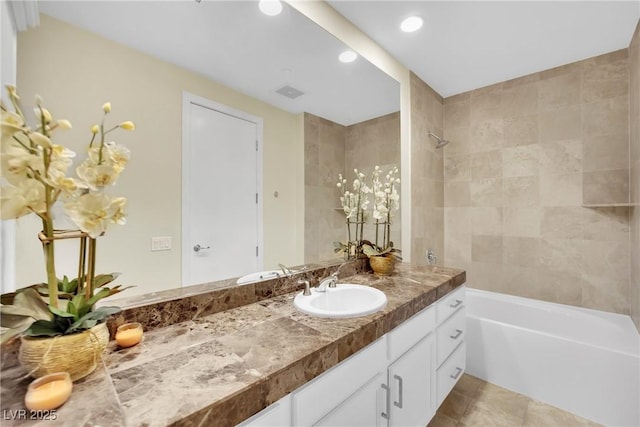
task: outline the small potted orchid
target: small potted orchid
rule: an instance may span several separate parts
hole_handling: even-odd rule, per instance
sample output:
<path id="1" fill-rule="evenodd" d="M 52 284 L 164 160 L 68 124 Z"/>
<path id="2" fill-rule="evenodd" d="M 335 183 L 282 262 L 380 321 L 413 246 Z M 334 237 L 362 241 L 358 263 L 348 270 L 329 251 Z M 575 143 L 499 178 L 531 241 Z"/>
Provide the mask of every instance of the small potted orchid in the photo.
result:
<path id="1" fill-rule="evenodd" d="M 394 166 L 386 173 L 386 181 L 383 182 L 380 177 L 383 173 L 381 168 L 376 165 L 372 175 L 372 190 L 374 198 L 372 215 L 375 222 L 375 244 L 367 241 L 363 245 L 363 253 L 369 257 L 370 264 L 375 273 L 386 275 L 390 273 L 393 269 L 396 260 L 401 260 L 399 249 L 394 248 L 390 235 L 391 229 L 391 222 L 394 212 L 399 209 L 399 194 L 396 187 L 401 183 L 398 177 L 398 168 Z"/>
<path id="2" fill-rule="evenodd" d="M 97 239 L 104 234 L 110 224 L 124 224 L 126 198 L 109 195 L 107 189 L 115 183 L 128 162 L 130 153 L 127 148 L 105 139 L 109 134 L 118 129 L 134 131 L 134 124 L 128 120 L 107 128 L 105 121 L 111 111 L 111 104 L 107 102 L 102 107 L 102 121 L 92 127 L 87 158 L 75 169 L 76 177 L 68 175 L 76 153 L 53 141 L 53 135 L 72 126 L 68 120 L 56 120 L 38 97 L 34 111 L 36 125 L 30 126 L 15 87 L 6 86 L 13 112 L 3 104 L 1 108 L 2 117 L 0 207 L 2 219 L 15 219 L 32 213 L 42 220 L 42 230 L 38 236 L 43 248 L 47 282 L 30 286 L 11 294 L 2 295 L 0 310 L 3 342 L 17 335 L 21 335 L 20 360 L 32 376 L 38 377 L 52 372 L 65 371 L 70 373 L 73 380 L 81 378 L 95 369 L 98 354 L 104 350 L 109 337 L 105 322 L 108 316 L 120 310 L 116 307 L 95 307 L 96 301 L 124 290 L 121 286 L 107 287 L 119 274 L 96 274 L 95 267 Z M 55 264 L 55 242 L 63 239 L 75 239 L 79 244 L 78 268 L 74 278 L 58 277 Z M 60 204 L 68 217 L 77 226 L 77 230 L 58 230 L 54 228 L 54 206 Z"/>
<path id="3" fill-rule="evenodd" d="M 359 258 L 362 254 L 363 237 L 364 225 L 368 219 L 367 209 L 369 204 L 369 194 L 373 191 L 365 183 L 365 174 L 354 168 L 355 179 L 352 184 L 353 191 L 347 190 L 347 181 L 340 173 L 338 179 L 337 186 L 341 192 L 340 202 L 343 210 L 346 216 L 346 221 L 348 237 L 347 244 L 336 242 L 334 244 L 336 253 L 345 252 L 347 259 L 352 259 Z"/>

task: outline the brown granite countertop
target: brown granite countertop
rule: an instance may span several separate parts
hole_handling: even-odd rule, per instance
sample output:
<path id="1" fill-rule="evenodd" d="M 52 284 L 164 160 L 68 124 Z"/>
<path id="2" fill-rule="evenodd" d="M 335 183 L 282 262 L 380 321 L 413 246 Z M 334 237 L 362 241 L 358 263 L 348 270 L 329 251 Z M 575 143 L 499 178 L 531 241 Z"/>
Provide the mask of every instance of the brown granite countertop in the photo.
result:
<path id="1" fill-rule="evenodd" d="M 341 282 L 365 284 L 380 289 L 387 295 L 388 303 L 384 310 L 364 317 L 349 319 L 320 319 L 297 312 L 292 302 L 295 291 L 244 304 L 212 314 L 187 316 L 191 319 L 145 331 L 143 343 L 128 349 L 118 349 L 112 341 L 104 358 L 105 364 L 88 377 L 77 382 L 71 399 L 56 412 L 56 421 L 17 419 L 28 380 L 19 366 L 2 370 L 2 425 L 121 426 L 157 426 L 234 425 L 254 414 L 337 364 L 391 330 L 465 281 L 464 271 L 439 267 L 414 267 L 400 263 L 392 277 L 381 277 L 362 272 L 341 278 Z M 245 285 L 224 293 L 227 301 L 248 290 Z"/>

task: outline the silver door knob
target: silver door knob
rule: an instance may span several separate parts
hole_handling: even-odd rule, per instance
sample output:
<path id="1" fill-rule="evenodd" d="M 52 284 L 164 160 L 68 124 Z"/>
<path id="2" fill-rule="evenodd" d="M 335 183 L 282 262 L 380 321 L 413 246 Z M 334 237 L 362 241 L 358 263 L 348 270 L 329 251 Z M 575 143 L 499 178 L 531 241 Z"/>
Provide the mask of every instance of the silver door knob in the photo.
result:
<path id="1" fill-rule="evenodd" d="M 210 246 L 204 247 L 199 244 L 196 244 L 193 248 L 194 252 L 200 252 L 198 251 L 203 250 L 210 249 Z"/>

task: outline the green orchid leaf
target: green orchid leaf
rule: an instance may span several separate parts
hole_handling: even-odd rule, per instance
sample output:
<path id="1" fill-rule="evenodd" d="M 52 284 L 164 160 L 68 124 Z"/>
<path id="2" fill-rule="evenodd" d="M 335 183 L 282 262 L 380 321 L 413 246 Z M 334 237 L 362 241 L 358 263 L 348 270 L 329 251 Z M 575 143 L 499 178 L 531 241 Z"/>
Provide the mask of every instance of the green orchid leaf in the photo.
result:
<path id="1" fill-rule="evenodd" d="M 27 336 L 54 336 L 61 335 L 62 333 L 55 321 L 38 320 L 38 321 L 32 323 L 31 326 L 23 333 Z"/>
<path id="2" fill-rule="evenodd" d="M 111 295 L 111 290 L 108 288 L 102 288 L 99 292 L 92 296 L 86 303 L 87 305 L 91 307 L 98 301 L 103 298 L 107 297 Z"/>
<path id="3" fill-rule="evenodd" d="M 69 329 L 73 323 L 74 323 L 75 319 L 71 317 L 63 317 L 55 316 L 53 322 L 56 324 L 56 328 L 64 335 L 65 334 L 70 334 Z"/>
<path id="4" fill-rule="evenodd" d="M 59 281 L 59 290 L 65 293 L 66 293 L 70 294 L 75 292 L 78 286 L 78 282 L 77 277 L 70 281 L 66 275 L 65 274 L 62 281 Z"/>
<path id="5" fill-rule="evenodd" d="M 380 252 L 376 250 L 373 246 L 366 244 L 362 246 L 363 253 L 369 257 L 374 256 L 380 255 Z"/>
<path id="6" fill-rule="evenodd" d="M 70 312 L 76 319 L 78 316 L 78 310 L 74 304 L 73 301 L 69 301 L 67 306 L 67 310 L 69 314 Z"/>
<path id="7" fill-rule="evenodd" d="M 34 321 L 32 318 L 19 315 L 12 315 L 3 313 L 1 325 L 3 328 L 7 328 L 7 330 L 15 331 L 15 334 L 18 334 L 28 328 Z"/>
<path id="8" fill-rule="evenodd" d="M 74 314 L 66 311 L 61 310 L 50 305 L 49 304 L 49 309 L 54 315 L 58 317 L 69 318 L 75 318 Z"/>
<path id="9" fill-rule="evenodd" d="M 15 294 L 12 305 L 4 305 L 0 306 L 0 322 L 3 327 L 12 327 L 8 324 L 16 324 L 15 318 L 8 316 L 18 316 L 23 317 L 31 322 L 38 320 L 50 320 L 52 316 L 48 309 L 46 304 L 37 292 L 32 289 L 24 289 Z"/>
<path id="10" fill-rule="evenodd" d="M 112 273 L 110 274 L 100 274 L 94 277 L 93 284 L 94 289 L 100 288 L 117 279 L 120 275 L 120 273 Z"/>
<path id="11" fill-rule="evenodd" d="M 79 319 L 71 325 L 68 329 L 66 333 L 70 333 L 91 328 L 108 317 L 113 314 L 120 312 L 122 310 L 118 307 L 111 307 L 107 306 L 105 307 L 100 307 L 93 311 L 88 313 L 84 316 Z"/>

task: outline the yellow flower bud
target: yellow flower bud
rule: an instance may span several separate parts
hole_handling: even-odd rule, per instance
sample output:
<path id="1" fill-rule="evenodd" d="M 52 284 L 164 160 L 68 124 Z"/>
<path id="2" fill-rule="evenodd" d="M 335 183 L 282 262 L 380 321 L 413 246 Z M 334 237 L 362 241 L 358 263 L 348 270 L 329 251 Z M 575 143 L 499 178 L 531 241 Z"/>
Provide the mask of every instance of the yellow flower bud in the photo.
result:
<path id="1" fill-rule="evenodd" d="M 102 108 L 105 113 L 109 113 L 111 110 L 111 103 L 109 102 L 105 102 L 107 103 L 103 104 Z"/>
<path id="2" fill-rule="evenodd" d="M 91 131 L 93 134 L 97 134 L 99 131 L 99 126 L 96 124 L 95 124 L 91 127 Z"/>
<path id="3" fill-rule="evenodd" d="M 126 121 L 119 124 L 120 129 L 121 128 L 128 131 L 133 131 L 135 128 L 135 126 L 133 122 L 131 121 Z"/>
<path id="4" fill-rule="evenodd" d="M 15 86 L 11 85 L 6 85 L 6 87 L 8 94 L 12 97 L 16 99 L 19 99 L 19 96 L 17 95 L 17 91 Z"/>
<path id="5" fill-rule="evenodd" d="M 44 122 L 48 124 L 52 121 L 52 117 L 50 112 L 44 108 L 40 107 L 36 107 L 33 109 L 34 113 L 38 120 L 39 121 L 43 119 L 44 119 Z"/>
<path id="6" fill-rule="evenodd" d="M 34 132 L 29 134 L 29 139 L 34 143 L 44 148 L 51 148 L 52 146 L 50 139 L 42 134 L 37 132 Z"/>
<path id="7" fill-rule="evenodd" d="M 72 127 L 71 123 L 67 120 L 61 119 L 63 120 L 58 120 L 57 123 L 58 127 L 62 129 L 71 129 Z"/>

